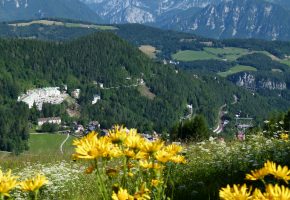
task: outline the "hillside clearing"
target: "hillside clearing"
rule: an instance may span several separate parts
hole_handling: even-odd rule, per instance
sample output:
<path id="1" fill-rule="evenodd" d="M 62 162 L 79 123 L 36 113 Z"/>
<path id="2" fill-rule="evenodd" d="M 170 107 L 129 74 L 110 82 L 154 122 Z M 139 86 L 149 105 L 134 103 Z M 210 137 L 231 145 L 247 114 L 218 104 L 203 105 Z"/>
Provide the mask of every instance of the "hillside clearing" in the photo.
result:
<path id="1" fill-rule="evenodd" d="M 180 51 L 172 55 L 172 58 L 179 61 L 183 61 L 188 62 L 198 60 L 216 59 L 218 59 L 218 57 L 216 55 L 209 53 L 205 51 L 200 51 L 184 50 L 185 51 Z"/>
<path id="2" fill-rule="evenodd" d="M 152 100 L 157 96 L 153 93 L 152 93 L 146 85 L 140 85 L 138 88 L 138 90 L 142 96 L 143 96 L 151 100 Z"/>
<path id="3" fill-rule="evenodd" d="M 151 58 L 154 59 L 156 58 L 156 54 L 158 51 L 154 46 L 148 45 L 142 45 L 139 47 L 139 51 L 140 50 L 145 54 Z"/>
<path id="4" fill-rule="evenodd" d="M 99 25 L 90 24 L 74 23 L 66 23 L 58 21 L 50 20 L 33 20 L 35 21 L 27 22 L 17 23 L 9 24 L 10 26 L 21 27 L 29 26 L 35 24 L 40 24 L 50 26 L 63 26 L 71 28 L 90 28 L 98 30 L 113 30 L 117 29 L 117 28 L 113 26 Z"/>
<path id="5" fill-rule="evenodd" d="M 253 67 L 250 66 L 238 65 L 236 66 L 235 66 L 231 68 L 227 71 L 223 72 L 219 72 L 218 75 L 222 77 L 226 77 L 233 74 L 245 71 L 257 71 L 257 69 Z"/>

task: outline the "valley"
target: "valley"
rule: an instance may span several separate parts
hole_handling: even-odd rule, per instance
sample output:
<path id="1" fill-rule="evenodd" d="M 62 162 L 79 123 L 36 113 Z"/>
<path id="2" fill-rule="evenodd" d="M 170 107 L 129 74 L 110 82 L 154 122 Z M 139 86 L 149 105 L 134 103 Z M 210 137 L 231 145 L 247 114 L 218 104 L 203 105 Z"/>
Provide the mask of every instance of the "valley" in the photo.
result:
<path id="1" fill-rule="evenodd" d="M 231 200 L 235 199 L 268 200 L 289 199 L 290 162 L 290 5 L 287 0 L 67 0 L 0 0 L 0 199 L 69 200 L 162 200 L 211 199 Z"/>

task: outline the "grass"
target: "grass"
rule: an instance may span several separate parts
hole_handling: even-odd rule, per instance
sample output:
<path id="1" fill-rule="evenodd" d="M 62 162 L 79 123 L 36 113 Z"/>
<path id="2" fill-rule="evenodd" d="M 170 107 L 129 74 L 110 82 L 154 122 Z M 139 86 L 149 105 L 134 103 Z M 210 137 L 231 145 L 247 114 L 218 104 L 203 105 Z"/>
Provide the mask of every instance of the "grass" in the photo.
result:
<path id="1" fill-rule="evenodd" d="M 67 136 L 68 135 L 56 134 L 50 134 L 46 133 L 44 134 L 30 134 L 29 145 L 29 151 L 25 152 L 25 153 L 29 154 L 38 155 L 42 154 L 44 155 L 48 155 L 52 154 L 54 155 L 60 153 L 60 146 Z M 73 148 L 72 146 L 72 142 L 73 138 L 71 136 L 63 146 L 63 151 L 72 152 Z"/>
<path id="2" fill-rule="evenodd" d="M 213 54 L 222 59 L 227 59 L 225 60 L 233 61 L 244 55 L 249 54 L 249 51 L 246 49 L 238 48 L 234 47 L 216 48 L 212 48 L 206 47 L 208 48 L 204 48 L 205 51 L 209 53 Z"/>
<path id="3" fill-rule="evenodd" d="M 148 45 L 142 45 L 139 47 L 139 51 L 140 50 L 145 54 L 151 58 L 154 59 L 156 58 L 156 53 L 158 52 L 154 46 Z"/>
<path id="4" fill-rule="evenodd" d="M 198 60 L 216 59 L 218 59 L 218 57 L 216 55 L 209 53 L 205 51 L 198 51 L 187 50 L 183 51 L 180 51 L 175 54 L 172 55 L 172 58 L 179 61 L 183 61 L 188 62 Z"/>
<path id="5" fill-rule="evenodd" d="M 280 60 L 280 62 L 289 66 L 290 68 L 290 59 L 282 59 L 284 60 Z"/>
<path id="6" fill-rule="evenodd" d="M 250 66 L 238 65 L 236 66 L 235 66 L 231 68 L 227 71 L 223 72 L 219 72 L 218 75 L 220 75 L 222 77 L 226 77 L 233 74 L 245 71 L 257 71 L 257 69 L 253 67 Z"/>
<path id="7" fill-rule="evenodd" d="M 51 20 L 33 20 L 35 21 L 19 23 L 10 24 L 8 25 L 15 26 L 23 27 L 25 26 L 29 26 L 33 24 L 40 24 L 50 26 L 62 26 L 74 28 L 92 28 L 98 30 L 113 30 L 117 29 L 117 28 L 113 26 L 101 25 L 88 24 L 74 23 L 68 23 Z"/>
<path id="8" fill-rule="evenodd" d="M 138 91 L 139 91 L 141 95 L 151 100 L 153 100 L 156 96 L 155 94 L 151 92 L 147 86 L 143 85 L 142 85 L 138 87 Z"/>

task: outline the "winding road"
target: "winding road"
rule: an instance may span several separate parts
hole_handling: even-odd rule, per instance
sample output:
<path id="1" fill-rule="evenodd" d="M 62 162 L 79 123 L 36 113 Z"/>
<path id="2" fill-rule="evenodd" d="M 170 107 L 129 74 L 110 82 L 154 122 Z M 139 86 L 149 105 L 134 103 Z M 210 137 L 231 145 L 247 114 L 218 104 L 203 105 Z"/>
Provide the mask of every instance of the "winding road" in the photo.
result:
<path id="1" fill-rule="evenodd" d="M 64 153 L 63 150 L 63 145 L 66 143 L 70 136 L 70 134 L 68 133 L 66 138 L 65 139 L 61 144 L 60 146 L 60 150 L 62 154 Z"/>

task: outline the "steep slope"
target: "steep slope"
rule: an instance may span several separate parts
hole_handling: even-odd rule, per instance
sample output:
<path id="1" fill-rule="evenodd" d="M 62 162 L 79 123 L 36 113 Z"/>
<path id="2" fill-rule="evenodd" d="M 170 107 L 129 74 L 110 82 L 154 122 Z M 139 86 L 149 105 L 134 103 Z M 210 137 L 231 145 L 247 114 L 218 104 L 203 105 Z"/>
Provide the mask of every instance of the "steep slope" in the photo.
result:
<path id="1" fill-rule="evenodd" d="M 164 27 L 169 28 L 173 27 L 178 30 L 200 34 L 204 36 L 218 38 L 261 38 L 271 40 L 290 40 L 290 12 L 282 7 L 278 5 L 259 0 L 241 0 L 235 1 L 224 2 L 217 5 L 210 5 L 206 7 L 197 14 L 188 13 L 190 14 L 181 17 L 177 16 Z"/>
<path id="2" fill-rule="evenodd" d="M 102 19 L 95 13 L 89 9 L 86 5 L 82 3 L 77 0 L 14 0 L 0 0 L 0 21 L 22 20 L 42 18 L 45 17 L 50 17 L 65 18 L 85 21 L 89 21 L 101 23 Z"/>
<path id="3" fill-rule="evenodd" d="M 170 17 L 170 13 L 189 9 L 190 8 L 201 8 L 206 6 L 210 4 L 217 3 L 221 2 L 223 0 L 149 0 L 145 1 L 139 0 L 125 0 L 121 1 L 115 0 L 80 0 L 85 3 L 93 10 L 101 16 L 111 23 L 149 23 L 156 22 L 160 16 L 165 17 L 168 12 Z"/>
<path id="4" fill-rule="evenodd" d="M 143 130 L 167 130 L 182 117 L 187 104 L 192 104 L 194 113 L 205 115 L 209 123 L 213 126 L 217 113 L 218 108 L 226 102 L 230 104 L 234 94 L 239 95 L 241 104 L 248 105 L 243 110 L 251 116 L 264 116 L 272 109 L 284 109 L 288 104 L 282 100 L 269 101 L 265 98 L 258 95 L 253 96 L 246 91 L 235 86 L 224 79 L 208 76 L 193 76 L 182 71 L 177 72 L 172 66 L 159 64 L 153 62 L 134 47 L 110 33 L 100 32 L 93 35 L 69 42 L 64 43 L 44 42 L 32 40 L 0 40 L 0 47 L 1 51 L 0 58 L 0 102 L 4 105 L 11 101 L 15 102 L 20 92 L 32 87 L 57 86 L 67 83 L 69 91 L 77 88 L 81 88 L 81 97 L 78 102 L 81 106 L 81 120 L 98 120 L 106 128 L 115 123 L 120 123 Z M 142 94 L 136 85 L 142 77 L 148 90 L 154 95 L 154 99 L 148 98 Z M 102 98 L 96 105 L 91 104 L 94 94 L 99 94 Z M 96 86 L 94 82 L 103 83 L 105 89 Z"/>

